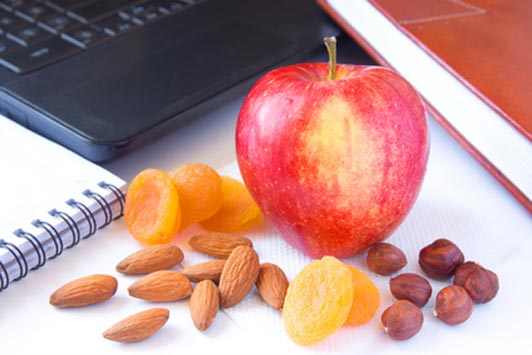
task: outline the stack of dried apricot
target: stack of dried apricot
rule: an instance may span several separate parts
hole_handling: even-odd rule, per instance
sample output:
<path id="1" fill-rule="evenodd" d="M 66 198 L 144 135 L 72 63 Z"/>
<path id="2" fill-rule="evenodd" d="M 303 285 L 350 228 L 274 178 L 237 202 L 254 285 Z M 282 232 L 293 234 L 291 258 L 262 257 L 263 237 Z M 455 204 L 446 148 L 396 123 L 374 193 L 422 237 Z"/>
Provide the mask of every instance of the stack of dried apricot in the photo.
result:
<path id="1" fill-rule="evenodd" d="M 227 176 L 220 176 L 213 168 L 201 163 L 187 163 L 167 172 L 159 169 L 149 168 L 142 171 L 132 180 L 128 189 L 124 211 L 124 220 L 130 234 L 137 240 L 146 245 L 164 244 L 170 242 L 178 233 L 191 224 L 197 223 L 207 230 L 221 232 L 235 232 L 251 227 L 261 220 L 261 211 L 242 182 Z"/>
<path id="2" fill-rule="evenodd" d="M 365 273 L 350 265 L 346 264 L 331 256 L 324 256 L 323 258 L 309 263 L 300 271 L 289 285 L 283 306 L 283 320 L 285 329 L 289 337 L 298 344 L 309 345 L 325 339 L 334 333 L 343 326 L 353 326 L 365 323 L 373 317 L 380 304 L 380 292 L 373 282 Z"/>

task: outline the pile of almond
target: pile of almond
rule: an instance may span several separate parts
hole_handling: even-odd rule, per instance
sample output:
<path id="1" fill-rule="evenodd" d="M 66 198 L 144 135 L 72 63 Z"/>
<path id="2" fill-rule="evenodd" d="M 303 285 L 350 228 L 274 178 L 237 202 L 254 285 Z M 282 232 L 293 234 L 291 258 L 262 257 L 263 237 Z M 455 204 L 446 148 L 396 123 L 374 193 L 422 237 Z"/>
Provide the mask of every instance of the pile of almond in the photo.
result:
<path id="1" fill-rule="evenodd" d="M 178 271 L 174 269 L 184 261 L 184 254 L 178 246 L 169 244 L 146 247 L 126 257 L 117 264 L 116 271 L 128 275 L 143 275 L 128 287 L 129 295 L 152 303 L 177 301 L 189 298 L 189 308 L 191 317 L 196 328 L 203 331 L 209 328 L 219 309 L 233 307 L 242 301 L 256 285 L 259 294 L 268 305 L 281 310 L 289 283 L 285 274 L 277 265 L 265 262 L 261 264 L 250 240 L 242 235 L 223 233 L 205 233 L 189 238 L 189 245 L 197 251 L 215 257 L 216 259 L 185 267 Z M 76 279 L 58 288 L 50 297 L 50 304 L 57 307 L 79 307 L 101 303 L 109 299 L 116 293 L 118 284 L 117 279 L 111 275 L 95 274 Z M 122 319 L 104 332 L 103 337 L 118 342 L 135 342 L 149 338 L 165 325 L 169 317 L 169 310 L 164 308 L 151 308 Z"/>

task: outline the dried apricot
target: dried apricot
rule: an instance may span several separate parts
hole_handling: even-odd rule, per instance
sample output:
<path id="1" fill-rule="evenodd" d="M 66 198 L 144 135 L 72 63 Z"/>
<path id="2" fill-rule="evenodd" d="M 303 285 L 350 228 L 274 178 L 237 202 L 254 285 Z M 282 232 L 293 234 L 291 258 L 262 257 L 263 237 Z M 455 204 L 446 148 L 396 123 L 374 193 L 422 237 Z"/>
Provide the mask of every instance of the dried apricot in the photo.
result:
<path id="1" fill-rule="evenodd" d="M 222 181 L 218 173 L 214 169 L 207 165 L 200 163 L 187 163 L 176 168 L 170 171 L 169 174 L 177 189 L 179 197 L 181 209 L 181 227 L 182 229 L 188 225 L 207 219 L 216 213 L 222 205 L 222 191 L 221 189 Z"/>
<path id="2" fill-rule="evenodd" d="M 372 319 L 380 305 L 380 293 L 377 287 L 367 274 L 360 270 L 348 264 L 349 269 L 351 270 L 354 289 L 353 302 L 346 321 L 343 325 L 352 326 L 360 325 L 367 322 Z"/>
<path id="3" fill-rule="evenodd" d="M 346 264 L 331 256 L 325 256 L 321 259 L 315 260 L 308 264 L 300 271 L 289 285 L 285 299 L 282 313 L 285 330 L 292 340 L 301 345 L 309 345 L 325 339 L 341 328 L 346 321 L 353 301 L 354 291 L 352 272 Z"/>
<path id="4" fill-rule="evenodd" d="M 124 209 L 124 218 L 125 224 L 131 235 L 140 242 L 147 245 L 164 244 L 172 240 L 177 233 L 180 225 L 180 209 L 178 193 L 169 175 L 164 171 L 157 169 L 150 168 L 140 172 L 131 182 L 126 197 L 126 201 Z"/>
<path id="5" fill-rule="evenodd" d="M 223 198 L 221 207 L 213 216 L 199 223 L 204 228 L 211 231 L 226 232 L 232 232 L 239 231 L 250 228 L 261 220 L 262 216 L 260 209 L 251 196 L 245 185 L 238 180 L 227 176 L 221 176 L 222 182 L 221 186 Z"/>

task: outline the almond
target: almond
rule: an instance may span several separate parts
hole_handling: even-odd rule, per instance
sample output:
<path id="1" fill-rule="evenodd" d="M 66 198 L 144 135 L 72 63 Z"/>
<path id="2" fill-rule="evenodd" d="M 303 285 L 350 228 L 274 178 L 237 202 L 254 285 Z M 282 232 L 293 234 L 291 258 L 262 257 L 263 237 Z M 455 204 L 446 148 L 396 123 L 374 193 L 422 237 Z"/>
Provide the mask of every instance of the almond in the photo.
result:
<path id="1" fill-rule="evenodd" d="M 203 280 L 210 280 L 214 282 L 218 282 L 220 277 L 221 272 L 226 261 L 227 260 L 212 260 L 188 266 L 182 269 L 181 272 L 189 278 L 191 282 L 199 282 Z"/>
<path id="2" fill-rule="evenodd" d="M 197 251 L 216 257 L 225 259 L 228 258 L 234 248 L 238 246 L 245 246 L 252 247 L 252 243 L 248 238 L 236 234 L 226 233 L 205 233 L 191 237 L 188 242 L 191 247 Z"/>
<path id="3" fill-rule="evenodd" d="M 219 308 L 219 294 L 216 285 L 210 280 L 203 280 L 197 284 L 192 293 L 189 304 L 190 314 L 194 324 L 198 330 L 203 331 L 209 328 L 217 313 Z"/>
<path id="4" fill-rule="evenodd" d="M 118 284 L 115 277 L 103 274 L 94 274 L 74 280 L 65 284 L 52 293 L 49 299 L 49 303 L 56 307 L 79 307 L 101 303 L 112 297 L 116 292 Z"/>
<path id="5" fill-rule="evenodd" d="M 116 323 L 103 333 L 103 336 L 107 339 L 118 342 L 125 343 L 137 342 L 146 339 L 150 337 L 165 325 L 169 317 L 169 310 L 162 308 L 154 308 L 139 312 L 123 319 Z"/>
<path id="6" fill-rule="evenodd" d="M 192 292 L 192 286 L 188 278 L 180 272 L 171 270 L 161 270 L 149 274 L 134 282 L 128 289 L 128 291 L 131 296 L 152 302 L 167 302 L 180 300 L 185 298 Z"/>
<path id="7" fill-rule="evenodd" d="M 285 274 L 279 266 L 271 263 L 264 263 L 260 265 L 260 269 L 256 284 L 258 290 L 260 295 L 267 304 L 276 309 L 280 310 L 282 309 L 289 282 Z"/>
<path id="8" fill-rule="evenodd" d="M 231 307 L 239 303 L 252 289 L 258 277 L 260 267 L 258 255 L 250 246 L 237 246 L 231 253 L 226 261 L 220 276 L 219 289 L 221 303 L 221 307 L 226 308 Z"/>
<path id="9" fill-rule="evenodd" d="M 171 244 L 166 244 L 162 245 L 156 245 L 145 248 L 131 254 L 118 263 L 115 270 L 121 273 L 130 275 L 145 274 L 161 270 L 169 269 L 181 263 L 184 258 L 184 254 L 180 248 Z"/>

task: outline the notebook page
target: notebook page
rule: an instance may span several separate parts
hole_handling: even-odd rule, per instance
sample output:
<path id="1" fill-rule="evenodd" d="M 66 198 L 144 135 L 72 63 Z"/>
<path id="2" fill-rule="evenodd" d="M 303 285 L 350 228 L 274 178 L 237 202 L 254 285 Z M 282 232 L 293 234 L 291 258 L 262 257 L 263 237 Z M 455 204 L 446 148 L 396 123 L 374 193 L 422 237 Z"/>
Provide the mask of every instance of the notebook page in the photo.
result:
<path id="1" fill-rule="evenodd" d="M 98 185 L 101 181 L 111 184 L 125 192 L 125 182 L 113 174 L 75 154 L 59 145 L 40 136 L 4 117 L 0 117 L 0 215 L 0 238 L 16 246 L 25 256 L 28 266 L 23 265 L 23 273 L 37 264 L 43 264 L 45 260 L 60 254 L 67 248 L 76 244 L 85 236 L 94 234 L 98 228 L 111 222 L 111 216 L 119 215 L 121 206 L 113 202 L 119 190 L 111 191 Z M 5 249 L 0 249 L 0 260 L 13 274 L 9 278 L 14 279 L 18 271 L 14 261 L 7 261 L 9 256 Z M 36 237 L 39 241 L 34 241 L 33 246 L 13 233 L 20 229 Z M 59 216 L 49 214 L 54 210 L 70 216 L 69 222 Z M 55 238 L 49 239 L 48 230 L 65 237 L 61 240 Z M 89 190 L 97 195 L 98 200 L 82 193 Z M 45 226 L 35 225 L 36 220 L 47 225 Z M 103 212 L 92 215 L 87 211 L 98 211 Z M 71 200 L 76 201 L 76 205 L 66 204 Z M 78 207 L 83 205 L 88 208 L 82 210 Z M 42 245 L 40 249 L 35 247 Z"/>

